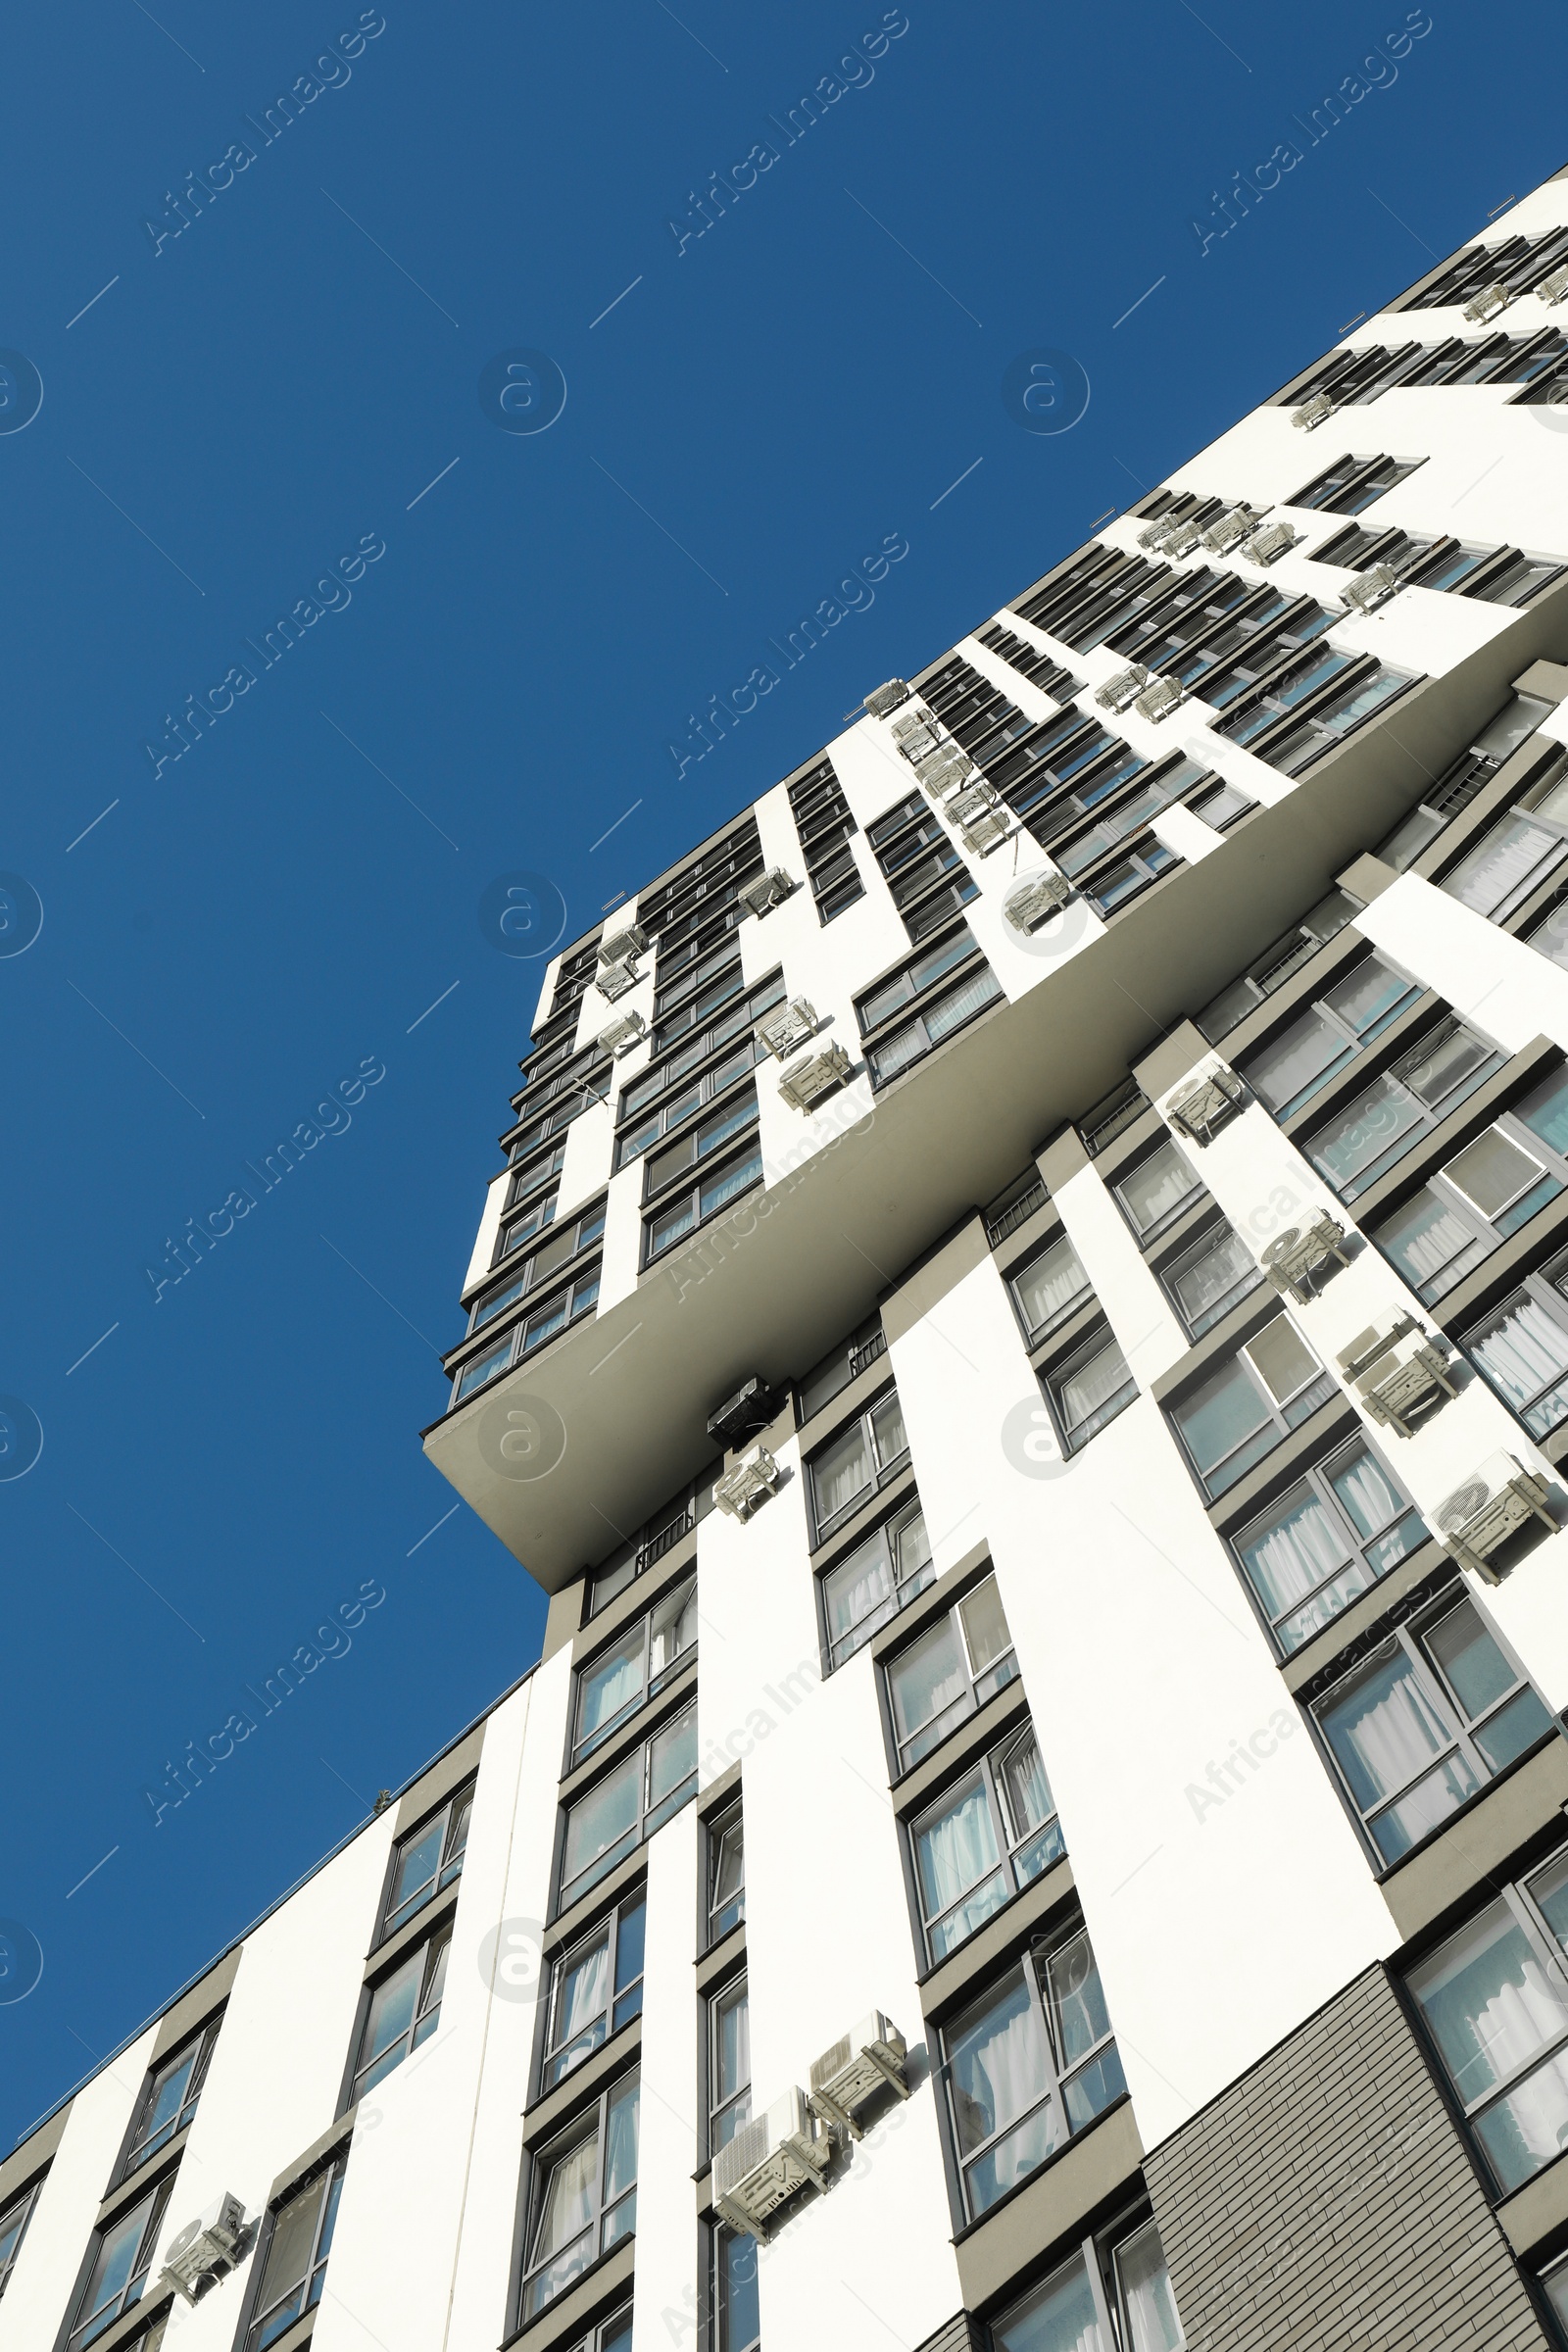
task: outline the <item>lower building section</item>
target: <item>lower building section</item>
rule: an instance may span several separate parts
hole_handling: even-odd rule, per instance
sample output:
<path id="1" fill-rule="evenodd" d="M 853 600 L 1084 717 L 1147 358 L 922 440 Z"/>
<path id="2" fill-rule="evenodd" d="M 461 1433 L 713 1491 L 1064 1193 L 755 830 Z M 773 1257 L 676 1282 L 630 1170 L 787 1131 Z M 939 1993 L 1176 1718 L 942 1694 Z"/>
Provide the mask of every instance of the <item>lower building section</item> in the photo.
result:
<path id="1" fill-rule="evenodd" d="M 1375 1965 L 1146 2161 L 1145 2172 L 1185 2332 L 1186 2352 L 1432 2352 L 1439 2346 L 1485 2352 L 1544 2352 L 1549 2340 L 1475 2167 L 1387 1971 Z"/>

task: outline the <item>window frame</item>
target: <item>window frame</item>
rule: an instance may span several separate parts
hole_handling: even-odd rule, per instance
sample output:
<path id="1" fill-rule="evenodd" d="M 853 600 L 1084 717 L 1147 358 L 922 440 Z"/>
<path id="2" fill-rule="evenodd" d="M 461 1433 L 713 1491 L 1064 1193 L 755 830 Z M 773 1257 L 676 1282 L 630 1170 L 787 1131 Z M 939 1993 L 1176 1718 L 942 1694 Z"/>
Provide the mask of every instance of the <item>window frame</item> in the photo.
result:
<path id="1" fill-rule="evenodd" d="M 654 1597 L 641 1615 L 620 1627 L 613 1639 L 573 1668 L 566 1770 L 575 1770 L 667 1690 L 677 1675 L 696 1659 L 698 1642 L 697 1582 L 695 1562 L 686 1574 Z M 587 1679 L 639 1634 L 642 1640 L 642 1679 L 636 1695 L 585 1737 L 581 1728 L 583 1694 Z M 655 1674 L 650 1671 L 655 1620 L 674 1609 L 677 1630 L 690 1604 L 693 1629 L 682 1646 L 672 1652 L 666 1664 Z"/>
<path id="2" fill-rule="evenodd" d="M 396 2070 L 439 2029 L 454 1922 L 450 1916 L 434 1924 L 425 1936 L 397 1954 L 393 1963 L 367 1982 L 362 1994 L 344 2108 L 353 2107 Z M 367 2054 L 379 1996 L 402 1978 L 416 1975 L 414 2003 L 404 2030 L 371 2055 Z"/>
<path id="3" fill-rule="evenodd" d="M 1188 1214 L 1199 1200 L 1207 1196 L 1207 1189 L 1176 1138 L 1168 1132 L 1107 1182 L 1122 1217 L 1144 1252 L 1156 1246 L 1179 1220 Z M 1123 1188 L 1155 1159 L 1168 1152 L 1174 1153 L 1179 1163 L 1186 1168 L 1193 1181 L 1170 1207 L 1162 1211 L 1146 1226 L 1141 1225 Z"/>
<path id="4" fill-rule="evenodd" d="M 1400 1866 L 1448 1828 L 1504 1774 L 1562 1730 L 1497 1625 L 1480 1610 L 1475 1594 L 1458 1577 L 1418 1607 L 1381 1629 L 1376 1640 L 1360 1644 L 1353 1664 L 1311 1699 L 1306 1709 L 1315 1740 L 1377 1874 L 1381 1877 Z M 1346 1699 L 1382 1662 L 1403 1657 L 1422 1699 L 1440 1725 L 1448 1718 L 1446 1743 L 1431 1751 L 1406 1781 L 1361 1807 L 1324 1719 L 1329 1708 Z M 1426 1643 L 1466 1606 L 1515 1678 L 1503 1694 L 1473 1715 Z M 1410 1801 L 1424 1783 L 1450 1769 L 1457 1757 L 1469 1772 L 1473 1785 L 1449 1809 L 1394 1854 L 1386 1852 L 1374 1823 Z M 1545 1717 L 1544 1728 L 1501 1764 L 1494 1767 L 1480 1742 L 1482 1734 L 1525 1693 L 1533 1694 Z"/>
<path id="5" fill-rule="evenodd" d="M 740 1798 L 705 1822 L 705 1867 L 704 1950 L 712 1948 L 745 1921 L 746 1907 L 744 1814 Z M 740 1856 L 740 1877 L 736 1891 L 719 1901 L 725 1858 L 737 1834 Z"/>
<path id="6" fill-rule="evenodd" d="M 1331 1372 L 1321 1362 L 1295 1319 L 1282 1307 L 1230 1349 L 1205 1364 L 1200 1377 L 1164 1403 L 1166 1420 L 1207 1501 L 1216 1502 L 1292 1435 L 1314 1412 L 1342 1393 Z M 1222 1368 L 1240 1366 L 1263 1408 L 1263 1418 L 1205 1470 L 1191 1447 L 1178 1417 L 1183 1407 L 1211 1388 Z M 1317 1367 L 1316 1373 L 1282 1397 L 1277 1396 L 1250 1350 L 1282 1322 Z M 1270 1426 L 1276 1434 L 1257 1453 L 1247 1449 Z M 1221 1470 L 1228 1472 L 1216 1485 L 1213 1479 Z"/>
<path id="7" fill-rule="evenodd" d="M 318 2305 L 329 2258 L 350 2149 L 344 2144 L 313 2167 L 280 2197 L 270 2205 L 254 2267 L 250 2305 L 240 2339 L 240 2352 L 264 2352 Z M 297 2284 L 264 2309 L 260 2303 L 266 2288 L 266 2274 L 280 2217 L 303 2196 L 309 2195 L 318 2181 L 324 2182 L 303 2273 Z M 297 2308 L 264 2338 L 262 2331 L 293 2292 L 301 2295 Z"/>
<path id="8" fill-rule="evenodd" d="M 1433 1539 L 1413 1500 L 1375 1447 L 1363 1426 L 1335 1440 L 1290 1476 L 1289 1483 L 1225 1538 L 1244 1588 L 1281 1659 L 1294 1657 L 1341 1615 Z M 1314 1586 L 1276 1613 L 1244 1555 L 1245 1546 L 1279 1521 L 1292 1498 L 1303 1487 L 1308 1489 L 1346 1548 L 1343 1562 L 1325 1572 Z M 1332 1482 L 1336 1473 L 1348 1473 L 1355 1456 L 1365 1452 L 1401 1502 L 1398 1512 L 1370 1537 L 1361 1534 Z M 1293 1621 L 1325 1602 L 1337 1585 L 1355 1575 L 1359 1568 L 1365 1580 L 1292 1640 L 1286 1634 Z M 1414 1538 L 1380 1568 L 1369 1555 L 1374 1547 L 1390 1544 L 1408 1522 L 1414 1522 Z"/>
<path id="9" fill-rule="evenodd" d="M 514 1303 L 517 1303 L 569 1267 L 577 1257 L 603 1236 L 609 1196 L 602 1195 L 558 1223 L 553 1212 L 559 1203 L 559 1189 L 550 1197 L 551 1214 L 532 1239 L 537 1245 L 515 1265 L 506 1262 L 515 1251 L 502 1248 L 508 1237 L 504 1231 L 499 1240 L 496 1267 L 507 1269 L 504 1281 L 489 1285 L 470 1304 L 466 1337 L 472 1337 Z M 569 1233 L 570 1247 L 555 1252 Z"/>
<path id="10" fill-rule="evenodd" d="M 646 1959 L 646 1883 L 641 1883 L 551 1959 L 549 1983 L 546 1989 L 539 2070 L 540 2095 L 553 2091 L 642 2013 Z M 564 2040 L 560 2039 L 560 2002 L 568 1974 L 602 1939 L 606 1946 L 606 1996 L 604 2005 Z M 637 1934 L 640 1962 L 635 1976 L 622 1981 L 622 1940 L 633 1914 L 644 1915 Z M 569 2054 L 582 2042 L 587 2043 L 574 2057 Z"/>
<path id="11" fill-rule="evenodd" d="M 1096 1294 L 1077 1248 L 1063 1226 L 1052 1231 L 1005 1279 L 1009 1297 L 1027 1347 L 1033 1350 L 1073 1318 Z M 1035 1269 L 1059 1251 L 1065 1251 L 1077 1268 L 1081 1283 L 1064 1303 L 1051 1311 L 1044 1322 L 1031 1324 L 1020 1287 Z"/>
<path id="12" fill-rule="evenodd" d="M 194 2120 L 224 2013 L 220 2008 L 147 2070 L 114 2183 L 117 2188 L 168 2147 Z M 141 2137 L 152 2122 L 160 2086 L 188 2056 L 191 2060 L 191 2076 L 172 2120 L 161 2127 L 155 2136 Z"/>
<path id="13" fill-rule="evenodd" d="M 986 956 L 965 922 L 961 923 L 856 997 L 855 1009 L 873 1093 L 881 1090 L 1002 1000 L 1004 994 Z M 981 976 L 990 986 L 978 1003 L 933 1036 L 929 1021 Z M 883 1075 L 880 1060 L 906 1037 L 919 1035 L 924 1041 Z M 898 989 L 904 991 L 890 1003 L 882 1002 Z M 920 976 L 929 965 L 930 977 Z"/>
<path id="14" fill-rule="evenodd" d="M 1063 1458 L 1079 1453 L 1139 1397 L 1141 1390 L 1109 1321 L 1102 1316 L 1068 1353 L 1039 1369 L 1039 1385 L 1050 1411 Z M 1085 1416 L 1069 1421 L 1063 1396 L 1066 1386 L 1095 1363 L 1114 1354 L 1125 1376 L 1118 1387 Z"/>
<path id="15" fill-rule="evenodd" d="M 910 1461 L 910 1444 L 895 1381 L 890 1377 L 885 1388 L 811 1449 L 803 1464 L 807 1485 L 813 1550 L 821 1546 L 901 1474 Z M 835 1510 L 823 1513 L 817 1490 L 817 1470 L 829 1454 L 841 1447 L 854 1430 L 858 1430 L 870 1471 L 870 1480 L 858 1488 Z M 894 1406 L 902 1445 L 883 1456 L 877 1419 L 886 1418 L 889 1405 Z"/>
<path id="16" fill-rule="evenodd" d="M 1494 1301 L 1485 1314 L 1469 1320 L 1457 1334 L 1458 1342 L 1482 1379 L 1531 1437 L 1541 1443 L 1568 1419 L 1568 1369 L 1526 1400 L 1506 1394 L 1490 1369 L 1481 1348 L 1523 1303 L 1530 1303 L 1549 1318 L 1562 1336 L 1563 1355 L 1568 1359 L 1568 1250 L 1559 1246 L 1546 1252 L 1539 1265 L 1524 1270 L 1502 1298 Z M 1563 1390 L 1563 1410 L 1538 1428 L 1531 1416 L 1538 1415 Z"/>
<path id="17" fill-rule="evenodd" d="M 1196 1343 L 1263 1284 L 1266 1275 L 1244 1239 L 1221 1211 L 1209 1218 L 1187 1241 L 1162 1258 L 1154 1271 L 1176 1318 L 1190 1341 Z M 1241 1250 L 1247 1262 L 1242 1276 L 1216 1301 L 1199 1313 L 1190 1313 L 1177 1289 L 1177 1284 L 1228 1241 Z"/>
<path id="18" fill-rule="evenodd" d="M 710 2164 L 752 2118 L 753 2085 L 750 2053 L 749 1986 L 745 1967 L 705 1994 L 705 2067 L 706 2110 L 704 2146 Z M 721 2038 L 724 2020 L 738 2002 L 745 2005 L 747 2014 L 745 2079 L 721 2097 Z"/>
<path id="19" fill-rule="evenodd" d="M 1552 1072 L 1514 1102 L 1499 1108 L 1488 1124 L 1460 1145 L 1392 1210 L 1366 1229 L 1367 1238 L 1426 1305 L 1434 1306 L 1525 1227 L 1568 1187 L 1568 1155 L 1551 1145 L 1521 1113 L 1549 1088 L 1568 1087 L 1567 1065 Z M 1539 1174 L 1491 1213 L 1482 1207 L 1448 1171 L 1493 1133 L 1537 1163 Z M 1407 1222 L 1424 1196 L 1433 1194 L 1442 1209 L 1467 1234 L 1466 1245 L 1426 1275 L 1396 1250 L 1395 1228 Z"/>
<path id="20" fill-rule="evenodd" d="M 1060 1998 L 1051 1967 L 1082 1942 L 1102 2004 L 1104 1991 L 1083 1918 L 1074 1916 L 1035 1937 L 939 2027 L 937 2071 L 942 2083 L 941 2109 L 957 2181 L 959 2206 L 967 2226 L 979 2221 L 1002 2204 L 1010 2191 L 1003 2188 L 981 2205 L 973 2200 L 970 2178 L 1037 2114 L 1054 2118 L 1052 2141 L 1037 2161 L 1010 2184 L 1014 2189 L 1033 2177 L 1128 2095 L 1107 2006 L 1105 2031 L 1076 2055 L 1067 2056 L 1060 2035 Z M 966 2149 L 955 2093 L 956 2046 L 962 2031 L 1004 2000 L 1015 1977 L 1021 1980 L 1040 2047 L 1045 2087 L 1037 2099 Z M 1068 2089 L 1106 2065 L 1105 2082 L 1119 2079 L 1119 2084 L 1078 2124 L 1073 2124 Z M 1088 1981 L 1088 1971 L 1067 1993 L 1074 1998 Z"/>
<path id="21" fill-rule="evenodd" d="M 1310 479 L 1301 489 L 1281 502 L 1285 507 L 1355 517 L 1425 465 L 1425 457 L 1403 460 L 1384 454 L 1363 457 L 1348 453 Z M 1386 468 L 1391 470 L 1389 479 L 1381 478 Z"/>
<path id="22" fill-rule="evenodd" d="M 560 1823 L 552 1917 L 562 1916 L 696 1796 L 698 1780 L 696 1697 L 692 1696 L 623 1749 L 592 1783 L 575 1792 L 559 1807 Z M 568 1880 L 564 1877 L 571 1817 L 580 1805 L 597 1793 L 634 1759 L 639 1763 L 637 1809 L 633 1822 Z M 650 1798 L 655 1744 L 671 1735 L 684 1734 L 689 1724 L 692 1743 L 692 1769 L 656 1801 Z"/>
<path id="23" fill-rule="evenodd" d="M 551 2137 L 529 2152 L 521 2267 L 517 2290 L 518 2328 L 532 2324 L 614 2248 L 635 2238 L 640 2166 L 640 2067 L 634 2066 L 611 2082 Z M 591 2138 L 598 2142 L 590 2217 L 574 2238 L 552 2254 L 539 2258 L 537 2244 L 557 2168 Z M 638 2101 L 633 2178 L 612 2200 L 606 2199 L 610 2111 L 630 2090 Z M 586 2235 L 596 2242 L 587 2259 L 550 2293 L 535 2301 L 533 2295 L 547 2274 Z M 605 2231 L 613 2215 L 630 2202 L 631 2220 L 606 2241 Z"/>
<path id="24" fill-rule="evenodd" d="M 18 2263 L 47 2172 L 46 2169 L 28 2182 L 0 2208 L 0 2240 L 21 2215 L 9 2251 L 0 2262 L 0 2299 L 3 2297 Z"/>
<path id="25" fill-rule="evenodd" d="M 901 1778 L 944 1743 L 951 1733 L 969 1721 L 989 1701 L 1020 1679 L 1021 1671 L 994 1566 L 988 1566 L 954 1600 L 880 1661 L 880 1677 L 892 1752 L 896 1762 L 895 1778 Z M 901 1734 L 896 1679 L 898 1668 L 941 1629 L 956 1629 L 956 1661 L 964 1678 L 963 1689 L 937 1711 L 906 1734 Z M 991 1587 L 998 1612 L 1007 1637 L 1006 1644 L 977 1665 L 964 1611 L 984 1593 Z"/>
<path id="26" fill-rule="evenodd" d="M 1506 1056 L 1483 1032 L 1451 1011 L 1445 1011 L 1416 1037 L 1401 1044 L 1399 1050 L 1351 1093 L 1348 1089 L 1318 1121 L 1293 1135 L 1293 1141 L 1339 1199 L 1351 1203 L 1415 1151 L 1481 1086 L 1503 1066 Z M 1398 1089 L 1414 1108 L 1415 1115 L 1377 1155 L 1350 1170 L 1343 1181 L 1316 1154 L 1333 1131 L 1350 1132 L 1354 1115 L 1390 1085 Z M 1486 1050 L 1434 1103 L 1427 1103 L 1409 1081 L 1412 1066 L 1432 1062 L 1451 1040 L 1462 1036 Z"/>
<path id="27" fill-rule="evenodd" d="M 93 2230 L 62 2341 L 62 2352 L 82 2352 L 143 2299 L 151 2273 L 152 2260 L 177 2177 L 177 2166 L 147 2184 L 138 2196 L 125 2202 L 108 2219 Z M 106 2241 L 140 2215 L 143 2219 L 134 2243 L 131 2267 L 121 2286 L 91 2312 L 85 2309 Z"/>
<path id="28" fill-rule="evenodd" d="M 765 1185 L 767 1174 L 755 1097 L 749 1125 L 724 1141 L 734 1149 L 719 1150 L 713 1161 L 694 1161 L 692 1174 L 679 1184 L 671 1183 L 647 1201 L 642 1213 L 642 1264 L 645 1271 L 750 1194 Z M 659 1238 L 662 1229 L 683 1207 L 690 1212 L 689 1222 L 669 1230 L 665 1239 Z"/>
<path id="29" fill-rule="evenodd" d="M 1376 949 L 1326 977 L 1320 993 L 1292 1006 L 1288 1017 L 1265 1038 L 1252 1042 L 1237 1058 L 1235 1068 L 1274 1121 L 1281 1126 L 1303 1110 L 1379 1038 L 1417 1004 L 1425 993 L 1422 985 Z M 1329 1039 L 1339 1038 L 1343 1050 L 1304 1084 L 1274 1105 L 1257 1081 L 1265 1062 L 1314 1020 Z M 1401 986 L 1383 1000 L 1367 1025 L 1360 1030 L 1334 1000 L 1353 991 L 1375 967 Z"/>
<path id="30" fill-rule="evenodd" d="M 815 1580 L 822 1636 L 823 1676 L 839 1670 L 938 1579 L 923 1509 L 917 1492 L 912 1491 L 886 1517 L 817 1572 Z M 828 1589 L 843 1572 L 880 1546 L 890 1589 L 866 1614 L 835 1636 Z M 926 1556 L 903 1579 L 898 1573 L 901 1554 L 899 1540 L 919 1524 Z"/>
<path id="31" fill-rule="evenodd" d="M 427 1903 L 435 1900 L 462 1877 L 477 1778 L 476 1773 L 466 1778 L 436 1806 L 392 1842 L 375 1942 L 376 1947 L 409 1924 Z M 416 1900 L 418 1887 L 393 1907 L 400 1861 L 404 1852 L 432 1832 L 438 1821 L 441 1825 L 441 1843 L 434 1872 L 418 1886 L 429 1889 Z"/>
<path id="32" fill-rule="evenodd" d="M 1004 1775 L 1015 1755 L 1028 1743 L 1040 1750 L 1033 1722 L 1027 1715 L 999 1741 L 989 1747 L 905 1824 L 926 1966 L 933 1969 L 956 1952 L 1068 1851 L 1057 1806 L 1042 1757 L 1040 1769 L 1052 1806 L 1037 1824 L 1019 1830 L 1014 1823 Z M 921 1839 L 978 1782 L 989 1815 L 997 1862 L 936 1911 L 928 1912 L 920 1857 Z M 943 1934 L 944 1924 L 974 1903 L 996 1878 L 1005 1882 L 998 1899 L 970 1925 L 949 1938 Z"/>
<path id="33" fill-rule="evenodd" d="M 520 1312 L 490 1348 L 481 1348 L 452 1367 L 453 1383 L 448 1410 L 454 1410 L 575 1325 L 598 1304 L 603 1259 L 597 1255 L 529 1312 Z"/>

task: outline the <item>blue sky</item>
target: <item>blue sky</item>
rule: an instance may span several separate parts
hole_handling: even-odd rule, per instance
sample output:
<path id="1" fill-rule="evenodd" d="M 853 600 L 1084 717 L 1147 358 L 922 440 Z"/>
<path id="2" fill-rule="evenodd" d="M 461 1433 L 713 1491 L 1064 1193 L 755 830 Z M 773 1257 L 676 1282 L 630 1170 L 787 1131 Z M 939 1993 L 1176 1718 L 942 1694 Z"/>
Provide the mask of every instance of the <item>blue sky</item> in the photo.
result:
<path id="1" fill-rule="evenodd" d="M 4 1099 L 0 1464 L 38 1459 L 0 1485 L 0 1692 L 8 1788 L 0 1909 L 44 1969 L 28 1998 L 0 2001 L 1 2147 L 536 1656 L 544 1608 L 525 1574 L 424 1465 L 416 1435 L 443 1401 L 438 1368 L 542 967 L 497 953 L 478 920 L 487 885 L 527 868 L 559 891 L 570 936 L 819 745 L 873 684 L 931 658 L 1564 159 L 1558 96 L 1568 35 L 1555 7 L 1246 9 L 1233 0 L 884 9 L 874 0 L 621 0 L 592 13 L 516 1 L 457 12 L 281 0 L 266 11 L 61 2 L 7 23 L 0 414 L 0 474 L 5 532 L 0 933 L 0 984 Z M 337 1612 L 353 1631 L 186 1802 L 157 1817 L 146 1791 Z M 700 760 L 691 724 L 891 537 L 908 551 Z M 1016 389 L 1044 351 L 1078 408 L 1068 431 L 1022 429 Z M 257 1203 L 180 1281 L 168 1245 L 248 1186 Z M 319 1139 L 270 1192 L 245 1173 L 305 1121 Z M 1312 109 L 1351 77 L 1342 118 L 1313 137 Z M 820 119 L 791 134 L 790 109 L 828 78 Z M 222 714 L 179 726 L 192 695 Z M 297 120 L 265 111 L 299 86 Z"/>

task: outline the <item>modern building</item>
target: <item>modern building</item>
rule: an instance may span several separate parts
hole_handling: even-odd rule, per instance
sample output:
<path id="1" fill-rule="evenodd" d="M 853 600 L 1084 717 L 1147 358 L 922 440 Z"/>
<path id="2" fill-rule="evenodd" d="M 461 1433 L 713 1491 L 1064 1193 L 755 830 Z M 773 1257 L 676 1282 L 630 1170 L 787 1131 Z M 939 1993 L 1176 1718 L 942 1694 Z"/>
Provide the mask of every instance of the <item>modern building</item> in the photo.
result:
<path id="1" fill-rule="evenodd" d="M 1568 177 L 1550 181 L 908 682 L 877 688 L 855 724 L 551 964 L 462 1297 L 467 1321 L 427 1454 L 551 1595 L 542 1661 L 24 2140 L 0 2168 L 0 2352 L 1176 2352 L 1568 2346 Z"/>

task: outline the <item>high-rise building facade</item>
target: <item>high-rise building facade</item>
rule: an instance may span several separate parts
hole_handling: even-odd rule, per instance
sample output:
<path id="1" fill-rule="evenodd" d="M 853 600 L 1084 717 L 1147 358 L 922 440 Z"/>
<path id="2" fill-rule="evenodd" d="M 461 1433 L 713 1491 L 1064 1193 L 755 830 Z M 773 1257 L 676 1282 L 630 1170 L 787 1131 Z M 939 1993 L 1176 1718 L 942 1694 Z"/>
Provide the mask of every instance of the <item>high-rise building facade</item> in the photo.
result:
<path id="1" fill-rule="evenodd" d="M 551 1595 L 543 1659 L 0 2165 L 0 2352 L 806 2351 L 1310 2352 L 1568 2345 L 1568 178 L 1551 181 L 906 684 L 551 964 L 462 1297 L 467 1323 L 427 1454 Z"/>

